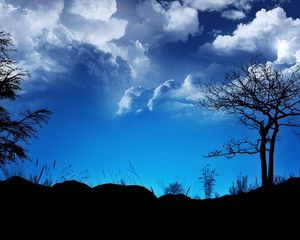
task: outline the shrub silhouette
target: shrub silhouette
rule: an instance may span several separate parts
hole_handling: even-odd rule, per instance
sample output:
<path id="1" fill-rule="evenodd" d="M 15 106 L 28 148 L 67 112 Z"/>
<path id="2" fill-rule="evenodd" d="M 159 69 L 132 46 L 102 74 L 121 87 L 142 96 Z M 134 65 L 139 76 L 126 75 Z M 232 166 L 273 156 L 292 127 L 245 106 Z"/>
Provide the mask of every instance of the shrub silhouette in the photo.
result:
<path id="1" fill-rule="evenodd" d="M 189 186 L 186 190 L 183 184 L 178 182 L 179 181 L 175 181 L 170 183 L 169 182 L 168 186 L 166 186 L 163 190 L 165 195 L 166 194 L 172 194 L 176 195 L 179 194 L 188 195 L 190 188 Z"/>
<path id="2" fill-rule="evenodd" d="M 236 180 L 236 184 L 235 182 L 232 182 L 232 186 L 230 187 L 229 192 L 232 195 L 237 195 L 243 193 L 249 192 L 252 188 L 248 183 L 248 176 L 245 176 L 239 175 Z"/>
<path id="3" fill-rule="evenodd" d="M 199 178 L 200 181 L 203 185 L 203 187 L 205 198 L 211 198 L 213 193 L 214 188 L 216 183 L 216 179 L 215 178 L 217 175 L 215 169 L 211 169 L 209 164 L 206 164 L 201 170 L 201 175 Z"/>

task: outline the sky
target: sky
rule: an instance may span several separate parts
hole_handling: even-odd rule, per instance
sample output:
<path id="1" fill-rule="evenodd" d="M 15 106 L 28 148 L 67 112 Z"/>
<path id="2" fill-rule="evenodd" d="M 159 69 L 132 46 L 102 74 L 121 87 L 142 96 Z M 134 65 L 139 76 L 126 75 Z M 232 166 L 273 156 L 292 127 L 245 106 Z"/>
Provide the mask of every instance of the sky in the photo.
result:
<path id="1" fill-rule="evenodd" d="M 228 189 L 239 174 L 248 175 L 250 180 L 260 179 L 259 156 L 238 156 L 233 159 L 206 159 L 204 155 L 220 146 L 232 137 L 255 136 L 255 132 L 246 129 L 239 125 L 236 118 L 219 112 L 211 112 L 199 108 L 198 103 L 202 96 L 200 86 L 203 81 L 218 81 L 224 79 L 224 74 L 240 63 L 246 63 L 258 55 L 278 66 L 297 66 L 300 62 L 300 2 L 295 0 L 186 0 L 176 1 L 142 0 L 0 0 L 0 28 L 11 34 L 17 50 L 12 56 L 20 66 L 31 72 L 31 77 L 24 80 L 20 94 L 21 98 L 12 107 L 13 112 L 23 108 L 49 108 L 53 113 L 48 125 L 39 131 L 38 138 L 33 140 L 26 146 L 30 158 L 49 163 L 55 161 L 59 170 L 71 165 L 75 174 L 87 170 L 90 176 L 88 183 L 95 185 L 124 178 L 129 183 L 152 187 L 158 195 L 162 193 L 162 188 L 172 181 L 179 181 L 191 189 L 191 195 L 203 195 L 199 179 L 201 168 L 207 164 L 218 173 L 215 191 L 222 195 L 228 193 Z M 300 142 L 290 129 L 281 130 L 276 152 L 275 173 L 281 175 L 298 174 L 300 166 L 299 157 Z M 139 178 L 130 173 L 130 164 L 134 167 Z"/>

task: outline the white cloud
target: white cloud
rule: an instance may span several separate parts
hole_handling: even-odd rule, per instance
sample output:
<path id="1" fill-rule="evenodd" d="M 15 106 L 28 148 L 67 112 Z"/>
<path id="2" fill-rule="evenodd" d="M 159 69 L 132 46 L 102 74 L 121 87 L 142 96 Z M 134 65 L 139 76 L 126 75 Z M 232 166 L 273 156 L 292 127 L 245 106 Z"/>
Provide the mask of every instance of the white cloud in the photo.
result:
<path id="1" fill-rule="evenodd" d="M 252 0 L 184 0 L 182 1 L 186 4 L 185 5 L 191 6 L 201 11 L 219 11 L 229 6 L 233 6 L 238 8 L 240 9 L 249 10 L 251 7 L 250 3 L 254 1 Z"/>
<path id="2" fill-rule="evenodd" d="M 222 17 L 233 20 L 238 20 L 242 19 L 246 17 L 245 13 L 242 11 L 234 10 L 230 9 L 232 10 L 227 10 L 222 12 L 221 15 Z"/>
<path id="3" fill-rule="evenodd" d="M 151 60 L 147 57 L 149 45 L 164 42 L 186 41 L 189 35 L 197 34 L 200 30 L 197 10 L 191 7 L 183 6 L 179 1 L 175 1 L 166 5 L 159 3 L 155 0 L 147 1 L 141 1 L 137 6 L 137 11 L 134 12 L 139 20 L 130 26 L 127 20 L 117 17 L 117 7 L 116 0 L 105 0 L 101 1 L 93 0 L 58 0 L 54 1 L 42 0 L 0 0 L 0 28 L 12 34 L 18 51 L 18 60 L 25 68 L 33 73 L 38 69 L 42 68 L 47 71 L 58 72 L 68 71 L 65 67 L 60 66 L 54 58 L 49 57 L 47 50 L 51 44 L 60 47 L 71 48 L 74 42 L 94 44 L 99 50 L 113 54 L 115 61 L 118 55 L 127 61 L 131 69 L 131 76 L 134 78 L 135 84 L 142 84 L 147 74 L 151 69 Z M 114 61 L 111 57 L 109 61 Z"/>
<path id="4" fill-rule="evenodd" d="M 184 40 L 186 39 L 188 33 L 189 34 L 193 34 L 199 31 L 199 27 L 198 14 L 196 9 L 188 7 L 182 7 L 180 3 L 176 1 L 172 3 L 169 9 L 165 12 L 167 20 L 164 26 L 164 30 L 168 32 L 174 33 L 178 34 L 179 39 Z"/>
<path id="5" fill-rule="evenodd" d="M 189 74 L 181 84 L 173 80 L 168 80 L 164 82 L 156 87 L 152 89 L 146 89 L 142 87 L 132 87 L 126 90 L 123 96 L 119 102 L 119 108 L 117 112 L 117 116 L 131 112 L 135 113 L 140 112 L 143 110 L 148 110 L 153 111 L 157 109 L 162 109 L 168 111 L 185 111 L 185 113 L 189 112 L 193 107 L 195 108 L 199 101 L 202 97 L 201 84 L 201 79 L 197 77 Z"/>
<path id="6" fill-rule="evenodd" d="M 74 39 L 96 45 L 99 49 L 104 50 L 105 48 L 105 44 L 114 40 L 119 39 L 125 35 L 125 31 L 127 23 L 126 20 L 114 18 L 110 18 L 109 21 L 99 21 L 91 19 L 87 19 L 83 18 L 79 15 L 74 15 L 72 16 L 68 15 L 60 19 L 61 23 L 70 30 L 73 34 Z"/>
<path id="7" fill-rule="evenodd" d="M 144 75 L 145 75 L 150 71 L 151 67 L 151 62 L 148 56 L 147 55 L 149 45 L 141 43 L 139 40 L 135 40 L 137 41 L 132 41 L 128 42 L 125 46 L 119 46 L 113 42 L 111 42 L 105 45 L 105 50 L 106 48 L 108 52 L 112 52 L 119 56 L 120 56 L 127 61 L 131 68 L 131 74 L 134 79 L 135 79 L 135 83 L 138 83 L 138 80 L 142 82 Z"/>
<path id="8" fill-rule="evenodd" d="M 90 19 L 103 21 L 108 22 L 113 14 L 117 11 L 117 7 L 116 2 L 115 0 L 100 0 L 102 1 L 94 0 L 74 0 L 71 4 L 69 11 L 74 14 L 77 14 L 86 18 L 86 19 Z"/>
<path id="9" fill-rule="evenodd" d="M 197 77 L 190 74 L 185 78 L 185 79 L 181 87 L 172 93 L 172 97 L 178 99 L 185 99 L 185 101 L 192 102 L 197 102 L 202 98 L 201 83 L 201 79 Z"/>
<path id="10" fill-rule="evenodd" d="M 117 115 L 121 115 L 132 112 L 138 113 L 142 111 L 145 107 L 147 104 L 148 98 L 150 97 L 151 91 L 140 86 L 136 87 L 132 87 L 126 90 L 123 96 L 119 102 L 118 105 L 119 107 L 116 113 Z"/>
<path id="11" fill-rule="evenodd" d="M 0 0 L 0 29 L 4 30 L 12 34 L 14 42 L 18 51 L 18 59 L 26 69 L 32 72 L 37 69 L 42 68 L 49 71 L 63 71 L 64 69 L 56 64 L 55 60 L 48 57 L 44 46 L 51 44 L 58 46 L 70 47 L 74 41 L 96 45 L 98 49 L 113 54 L 114 58 L 117 58 L 118 52 L 113 48 L 108 47 L 113 41 L 119 39 L 125 35 L 125 30 L 128 22 L 123 19 L 112 17 L 117 10 L 116 5 L 116 0 L 105 0 L 101 1 L 93 0 L 58 0 L 54 1 L 38 0 L 40 1 L 32 0 L 23 1 L 17 0 Z M 141 71 L 134 68 L 139 64 L 131 64 L 133 73 Z M 142 59 L 141 52 L 135 51 L 138 54 L 136 58 L 140 57 L 140 62 L 146 59 Z"/>
<path id="12" fill-rule="evenodd" d="M 45 68 L 50 68 L 53 64 L 53 62 L 45 61 L 44 60 L 38 51 L 39 43 L 39 38 L 46 33 L 53 32 L 57 25 L 58 25 L 59 17 L 63 9 L 63 1 L 57 1 L 53 4 L 47 7 L 35 9 L 27 8 L 21 8 L 20 6 L 7 3 L 3 0 L 0 0 L 0 28 L 12 34 L 13 39 L 21 59 L 27 67 L 34 68 L 41 66 Z M 47 40 L 54 42 L 56 38 L 51 34 L 47 34 L 48 38 Z"/>
<path id="13" fill-rule="evenodd" d="M 169 42 L 186 41 L 189 35 L 193 35 L 200 32 L 198 16 L 197 10 L 193 8 L 187 6 L 183 6 L 179 1 L 175 1 L 170 3 L 166 3 L 162 4 L 154 0 L 147 1 L 141 1 L 137 6 L 137 13 L 138 17 L 143 20 L 128 25 L 126 37 L 124 38 L 132 40 L 138 40 L 144 44 L 154 44 L 164 42 Z"/>
<path id="14" fill-rule="evenodd" d="M 159 103 L 162 100 L 166 98 L 167 98 L 168 94 L 171 90 L 177 89 L 179 86 L 179 84 L 173 80 L 167 80 L 162 84 L 158 86 L 154 89 L 153 95 L 149 100 L 147 105 L 149 109 L 150 110 L 152 111 L 154 109 L 155 105 Z"/>
<path id="15" fill-rule="evenodd" d="M 263 9 L 257 12 L 253 21 L 247 24 L 239 24 L 234 32 L 230 35 L 218 35 L 212 44 L 213 49 L 220 52 L 227 53 L 231 53 L 237 50 L 252 52 L 260 51 L 278 55 L 277 56 L 277 63 L 287 63 L 292 64 L 299 60 L 298 50 L 300 49 L 300 20 L 287 17 L 285 12 L 282 8 L 278 7 L 269 11 Z"/>

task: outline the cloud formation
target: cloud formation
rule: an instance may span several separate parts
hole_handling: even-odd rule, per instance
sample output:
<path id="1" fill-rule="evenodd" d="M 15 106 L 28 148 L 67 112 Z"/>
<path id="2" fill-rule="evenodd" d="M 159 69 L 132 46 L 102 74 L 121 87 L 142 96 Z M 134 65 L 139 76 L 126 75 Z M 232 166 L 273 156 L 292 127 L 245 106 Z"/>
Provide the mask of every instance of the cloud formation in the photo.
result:
<path id="1" fill-rule="evenodd" d="M 117 113 L 118 115 L 145 110 L 154 111 L 158 109 L 181 109 L 193 107 L 201 97 L 201 79 L 189 74 L 183 82 L 177 82 L 180 78 L 190 72 L 197 73 L 200 65 L 201 78 L 210 79 L 211 75 L 222 74 L 220 69 L 229 62 L 213 67 L 221 58 L 215 58 L 217 54 L 239 60 L 238 54 L 242 52 L 252 53 L 263 52 L 273 56 L 278 64 L 287 63 L 292 64 L 300 62 L 300 20 L 287 17 L 284 10 L 279 7 L 268 11 L 263 9 L 258 11 L 254 19 L 246 24 L 239 24 L 231 34 L 221 35 L 228 31 L 225 27 L 219 30 L 208 29 L 210 36 L 200 36 L 203 27 L 199 21 L 198 14 L 215 11 L 212 15 L 233 20 L 242 19 L 251 8 L 254 0 L 199 0 L 165 1 L 154 0 L 140 1 L 130 1 L 129 8 L 123 1 L 111 0 L 58 0 L 54 1 L 42 0 L 0 0 L 0 28 L 11 33 L 18 50 L 15 58 L 34 76 L 25 85 L 29 90 L 44 89 L 52 85 L 73 80 L 72 86 L 89 86 L 116 98 L 112 102 L 119 103 Z M 198 40 L 204 42 L 211 41 L 205 45 L 208 54 L 203 55 L 205 59 L 195 59 L 193 54 L 198 45 Z M 176 63 L 180 64 L 180 70 L 173 71 L 173 64 L 177 67 Z M 157 83 L 157 79 L 171 79 L 177 79 L 163 82 Z M 208 71 L 212 65 L 212 74 Z M 176 71 L 180 72 L 178 78 Z"/>
<path id="2" fill-rule="evenodd" d="M 39 52 L 39 47 L 44 44 L 50 43 L 60 46 L 66 46 L 74 41 L 93 44 L 97 46 L 100 50 L 107 51 L 106 44 L 115 39 L 121 38 L 125 33 L 127 21 L 123 19 L 119 19 L 112 17 L 116 10 L 116 4 L 115 0 L 98 1 L 94 0 L 85 0 L 84 2 L 76 0 L 66 1 L 61 0 L 55 1 L 40 1 L 30 0 L 26 1 L 8 0 L 0 0 L 0 28 L 12 34 L 16 47 L 19 51 L 19 58 L 24 62 L 27 67 L 31 66 L 30 70 L 40 67 L 47 68 L 48 63 Z"/>
<path id="3" fill-rule="evenodd" d="M 171 91 L 176 89 L 179 88 L 179 84 L 173 80 L 168 80 L 163 83 L 155 88 L 153 92 L 153 95 L 149 100 L 147 105 L 149 109 L 150 110 L 152 111 L 157 104 L 161 101 L 167 98 L 170 92 Z"/>
<path id="4" fill-rule="evenodd" d="M 117 11 L 117 6 L 116 1 L 112 0 L 103 0 L 99 1 L 91 0 L 73 0 L 70 5 L 69 10 L 71 13 L 79 15 L 87 19 L 98 20 L 106 22 L 110 21 L 111 16 Z"/>
<path id="5" fill-rule="evenodd" d="M 232 20 L 239 20 L 245 18 L 246 16 L 244 12 L 239 10 L 240 11 L 236 10 L 230 9 L 232 10 L 227 10 L 222 12 L 221 15 L 222 17 Z"/>
<path id="6" fill-rule="evenodd" d="M 226 54 L 231 54 L 235 51 L 258 52 L 258 51 L 271 53 L 277 55 L 277 59 L 276 62 L 281 63 L 287 63 L 291 64 L 299 61 L 300 40 L 300 19 L 294 19 L 287 17 L 285 11 L 280 7 L 278 7 L 268 11 L 264 9 L 261 10 L 256 13 L 256 17 L 252 21 L 247 24 L 239 24 L 231 35 L 218 35 L 212 43 L 212 48 L 216 51 L 222 52 Z"/>
<path id="7" fill-rule="evenodd" d="M 137 113 L 146 110 L 153 111 L 157 109 L 163 109 L 169 111 L 181 110 L 194 108 L 199 101 L 202 97 L 201 84 L 201 79 L 197 77 L 192 75 L 188 75 L 181 84 L 173 80 L 168 80 L 164 82 L 156 87 L 152 89 L 146 89 L 140 86 L 138 87 L 132 87 L 126 90 L 123 96 L 119 102 L 119 108 L 116 114 L 121 115 L 129 113 Z"/>
<path id="8" fill-rule="evenodd" d="M 39 47 L 45 43 L 55 44 L 61 46 L 67 46 L 75 41 L 83 43 L 87 43 L 95 45 L 100 50 L 111 54 L 115 57 L 120 56 L 130 64 L 133 79 L 142 79 L 151 70 L 151 61 L 147 54 L 149 46 L 169 42 L 186 41 L 190 35 L 198 34 L 201 30 L 199 26 L 198 13 L 196 9 L 186 5 L 182 5 L 181 1 L 163 2 L 159 2 L 155 0 L 143 1 L 138 2 L 134 7 L 133 16 L 125 18 L 119 17 L 118 11 L 125 10 L 117 6 L 125 7 L 121 4 L 117 4 L 117 0 L 59 0 L 53 1 L 39 0 L 41 1 L 33 0 L 24 1 L 18 0 L 0 0 L 0 28 L 10 32 L 13 36 L 16 46 L 19 51 L 18 56 L 24 65 L 28 70 L 33 71 L 40 67 L 47 69 L 52 69 L 56 64 L 40 54 Z"/>
<path id="9" fill-rule="evenodd" d="M 193 7 L 201 11 L 219 11 L 231 6 L 241 9 L 247 10 L 251 9 L 251 7 L 250 3 L 254 1 L 252 0 L 183 0 L 183 1 L 185 5 Z"/>
<path id="10" fill-rule="evenodd" d="M 128 25 L 127 32 L 125 39 L 138 40 L 144 44 L 155 44 L 163 42 L 169 42 L 186 41 L 189 35 L 193 35 L 199 33 L 200 30 L 198 17 L 198 13 L 196 9 L 188 6 L 184 6 L 178 1 L 160 3 L 154 0 L 147 1 L 141 1 L 136 7 L 137 11 L 136 14 L 141 20 L 132 23 Z"/>
<path id="11" fill-rule="evenodd" d="M 151 91 L 141 86 L 136 86 L 138 87 L 131 87 L 125 91 L 125 92 L 118 104 L 119 107 L 116 113 L 118 115 L 122 115 L 131 112 L 138 113 L 142 111 L 145 107 L 149 98 L 151 95 Z"/>

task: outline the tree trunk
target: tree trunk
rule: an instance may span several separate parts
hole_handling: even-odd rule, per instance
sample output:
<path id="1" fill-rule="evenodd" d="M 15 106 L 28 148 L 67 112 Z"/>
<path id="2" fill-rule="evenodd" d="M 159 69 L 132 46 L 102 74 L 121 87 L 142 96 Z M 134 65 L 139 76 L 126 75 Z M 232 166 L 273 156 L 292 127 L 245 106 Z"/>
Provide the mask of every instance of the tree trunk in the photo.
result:
<path id="1" fill-rule="evenodd" d="M 266 136 L 264 135 L 262 136 L 261 137 L 260 151 L 261 169 L 262 187 L 267 187 L 268 181 L 267 172 L 266 155 L 266 141 L 267 143 Z"/>
<path id="2" fill-rule="evenodd" d="M 275 127 L 270 141 L 269 161 L 268 170 L 268 185 L 271 186 L 274 184 L 274 156 L 275 146 L 277 135 L 279 131 L 279 128 L 278 123 L 275 123 Z"/>

